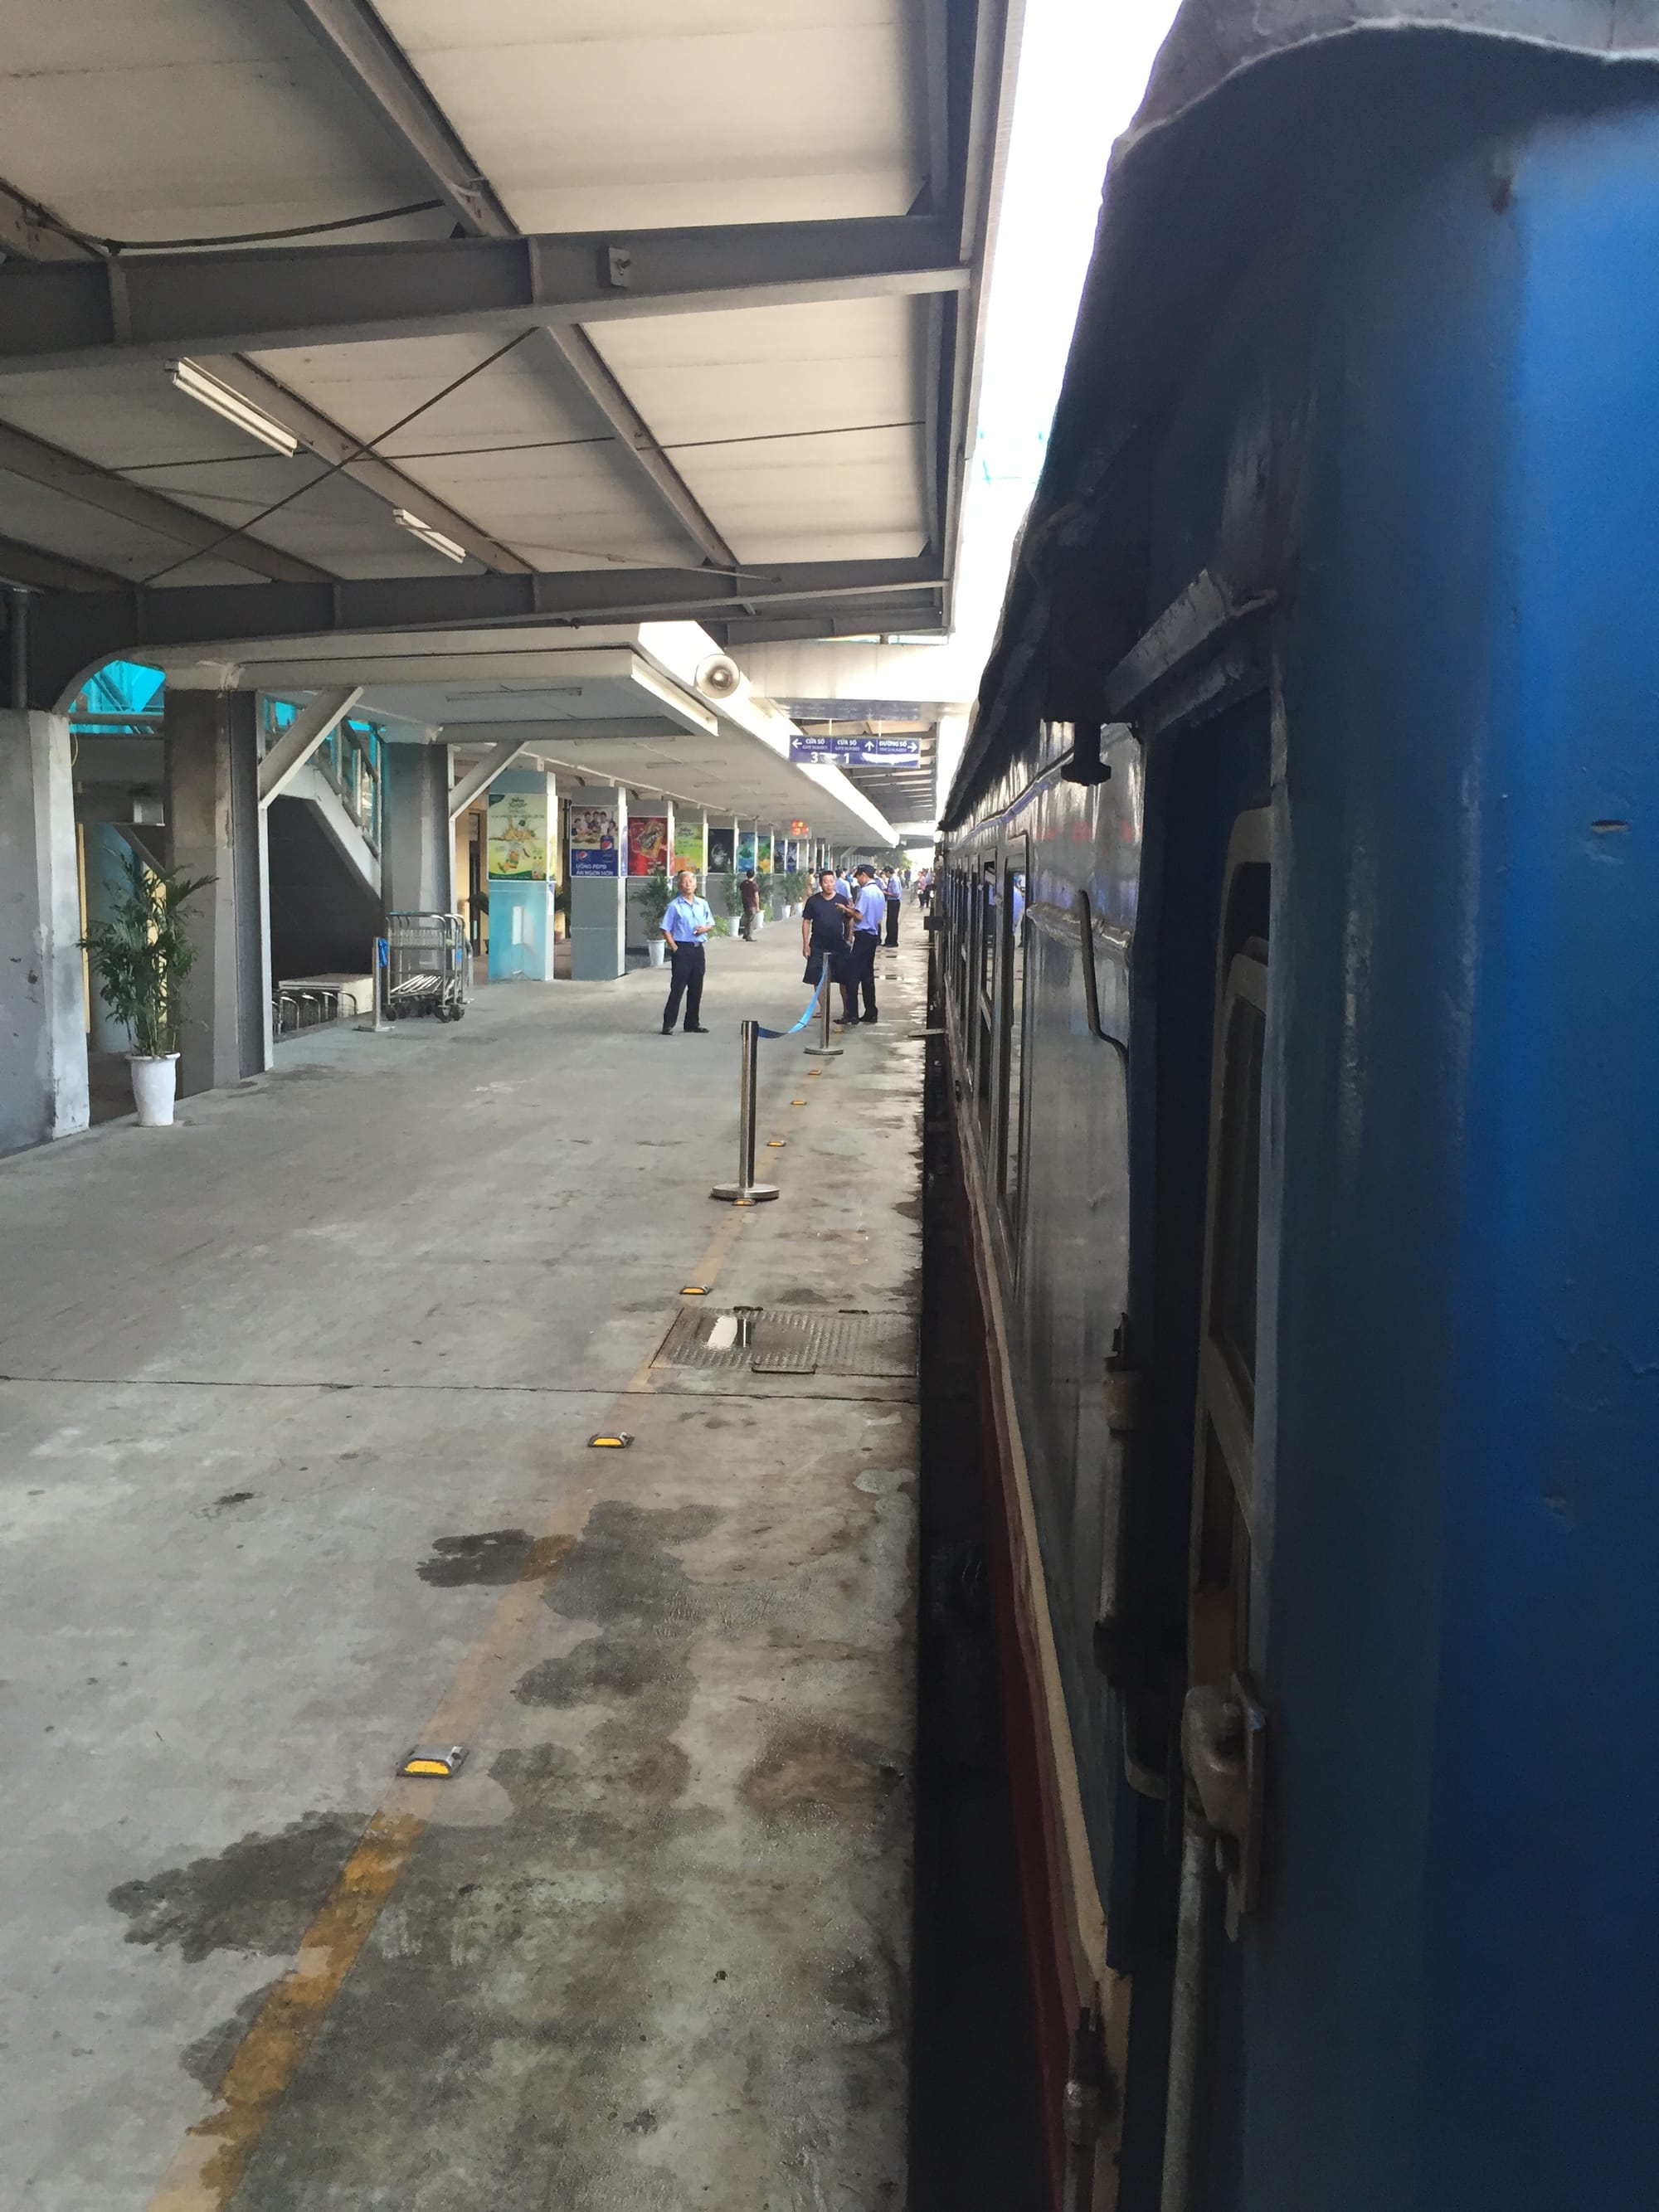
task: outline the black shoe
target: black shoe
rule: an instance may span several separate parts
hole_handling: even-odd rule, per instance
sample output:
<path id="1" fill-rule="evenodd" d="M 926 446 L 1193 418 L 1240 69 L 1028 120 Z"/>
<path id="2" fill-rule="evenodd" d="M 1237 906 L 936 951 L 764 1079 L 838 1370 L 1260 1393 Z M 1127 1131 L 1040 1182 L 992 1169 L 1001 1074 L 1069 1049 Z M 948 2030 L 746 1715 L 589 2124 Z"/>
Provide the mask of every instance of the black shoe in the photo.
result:
<path id="1" fill-rule="evenodd" d="M 686 1024 L 684 1027 L 684 1033 L 690 1034 L 707 1034 L 711 1033 L 708 1030 L 700 1024 Z"/>
<path id="2" fill-rule="evenodd" d="M 663 1024 L 661 1034 L 665 1036 L 672 1036 L 676 1033 L 672 1024 Z"/>
<path id="3" fill-rule="evenodd" d="M 862 1021 L 866 1024 L 875 1024 L 878 1018 L 877 1012 L 870 1012 L 862 1016 Z"/>

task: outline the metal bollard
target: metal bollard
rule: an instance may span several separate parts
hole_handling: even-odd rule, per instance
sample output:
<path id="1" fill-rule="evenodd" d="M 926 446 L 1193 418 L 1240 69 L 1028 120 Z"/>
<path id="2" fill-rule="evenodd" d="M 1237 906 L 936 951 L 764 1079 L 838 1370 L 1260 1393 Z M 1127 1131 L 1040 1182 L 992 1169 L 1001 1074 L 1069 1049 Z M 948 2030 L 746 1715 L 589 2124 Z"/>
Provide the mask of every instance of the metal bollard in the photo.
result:
<path id="1" fill-rule="evenodd" d="M 714 1186 L 710 1195 L 714 1198 L 736 1203 L 751 1204 L 777 1198 L 781 1194 L 776 1185 L 756 1182 L 757 1121 L 756 1117 L 759 1033 L 759 1024 L 750 1018 L 740 1024 L 740 1087 L 738 1133 L 738 1180 Z"/>
<path id="2" fill-rule="evenodd" d="M 820 1057 L 841 1056 L 845 1048 L 831 1043 L 831 981 L 828 955 L 824 958 L 824 971 L 821 981 L 822 1015 L 820 1039 L 817 1044 L 810 1044 L 803 1048 L 805 1054 Z"/>
<path id="3" fill-rule="evenodd" d="M 372 984 L 372 1019 L 368 1027 L 374 1035 L 388 1032 L 391 1025 L 385 1013 L 383 984 L 388 971 L 388 949 L 386 939 L 376 938 L 372 943 L 371 954 Z"/>

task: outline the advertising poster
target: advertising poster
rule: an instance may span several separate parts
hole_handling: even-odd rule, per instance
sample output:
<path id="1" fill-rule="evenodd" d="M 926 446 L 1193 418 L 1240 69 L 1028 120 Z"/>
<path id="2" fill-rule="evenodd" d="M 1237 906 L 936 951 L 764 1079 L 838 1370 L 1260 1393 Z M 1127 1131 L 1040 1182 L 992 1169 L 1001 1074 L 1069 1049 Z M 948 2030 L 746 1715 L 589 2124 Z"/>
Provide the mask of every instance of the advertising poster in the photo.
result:
<path id="1" fill-rule="evenodd" d="M 732 832 L 731 829 L 711 829 L 708 834 L 708 869 L 710 872 L 719 874 L 729 873 L 732 871 L 734 857 Z"/>
<path id="2" fill-rule="evenodd" d="M 609 807 L 573 803 L 568 806 L 570 868 L 571 876 L 614 876 L 621 872 L 618 847 L 618 828 L 616 812 Z"/>
<path id="3" fill-rule="evenodd" d="M 706 825 L 701 817 L 677 817 L 673 845 L 673 870 L 675 873 L 688 867 L 701 875 L 706 871 Z"/>
<path id="4" fill-rule="evenodd" d="M 757 872 L 761 874 L 769 874 L 774 871 L 774 848 L 772 836 L 769 833 L 761 835 L 757 841 Z"/>
<path id="5" fill-rule="evenodd" d="M 548 806 L 545 793 L 498 793 L 490 794 L 487 815 L 487 867 L 489 881 L 545 881 L 548 874 Z"/>
<path id="6" fill-rule="evenodd" d="M 738 872 L 741 874 L 755 869 L 757 839 L 755 831 L 741 832 L 738 838 L 737 861 Z"/>
<path id="7" fill-rule="evenodd" d="M 668 866 L 668 823 L 666 816 L 645 815 L 636 816 L 630 813 L 628 824 L 629 875 L 643 877 L 659 871 L 665 872 Z"/>

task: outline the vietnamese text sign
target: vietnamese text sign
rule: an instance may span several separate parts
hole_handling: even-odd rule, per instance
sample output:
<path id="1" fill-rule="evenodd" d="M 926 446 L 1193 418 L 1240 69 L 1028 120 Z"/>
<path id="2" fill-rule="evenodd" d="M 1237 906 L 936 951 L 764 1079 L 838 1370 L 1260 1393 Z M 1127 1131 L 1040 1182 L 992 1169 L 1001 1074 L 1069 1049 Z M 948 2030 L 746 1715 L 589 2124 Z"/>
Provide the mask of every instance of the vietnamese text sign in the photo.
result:
<path id="1" fill-rule="evenodd" d="M 892 767 L 920 764 L 920 738 L 890 738 L 863 737 L 795 737 L 790 740 L 790 759 L 794 763 L 841 766 Z"/>
<path id="2" fill-rule="evenodd" d="M 615 876 L 622 872 L 617 813 L 611 808 L 573 803 L 568 807 L 570 873 L 574 876 Z"/>

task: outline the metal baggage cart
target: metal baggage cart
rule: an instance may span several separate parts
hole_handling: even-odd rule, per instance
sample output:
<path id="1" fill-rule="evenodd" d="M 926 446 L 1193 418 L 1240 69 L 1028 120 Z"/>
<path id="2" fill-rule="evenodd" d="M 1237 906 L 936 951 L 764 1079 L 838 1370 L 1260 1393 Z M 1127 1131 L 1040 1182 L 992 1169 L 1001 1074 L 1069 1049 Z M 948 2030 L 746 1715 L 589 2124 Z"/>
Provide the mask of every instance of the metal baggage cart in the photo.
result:
<path id="1" fill-rule="evenodd" d="M 386 987 L 386 1010 L 390 1019 L 429 1014 L 442 1021 L 461 1020 L 471 994 L 471 957 L 460 916 L 450 913 L 412 911 L 390 914 L 387 918 Z"/>

